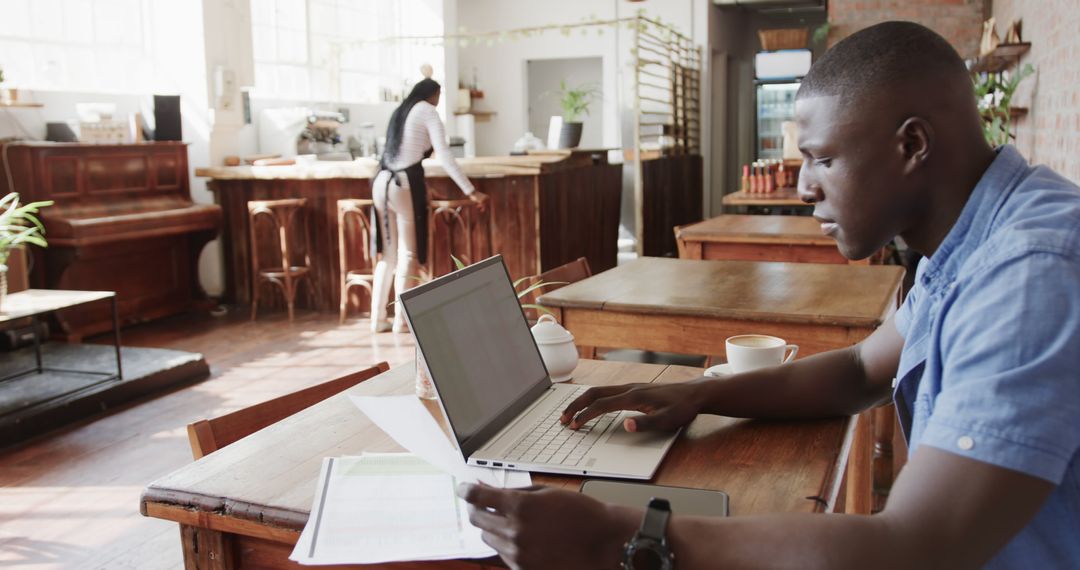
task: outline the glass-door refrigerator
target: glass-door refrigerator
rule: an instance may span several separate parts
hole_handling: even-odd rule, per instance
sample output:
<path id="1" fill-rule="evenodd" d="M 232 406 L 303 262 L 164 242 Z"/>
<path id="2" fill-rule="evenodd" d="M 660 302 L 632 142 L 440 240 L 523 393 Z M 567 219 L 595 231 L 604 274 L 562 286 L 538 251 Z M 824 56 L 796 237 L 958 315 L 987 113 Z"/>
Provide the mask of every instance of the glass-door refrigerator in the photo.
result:
<path id="1" fill-rule="evenodd" d="M 780 81 L 766 81 L 758 80 L 756 84 L 756 143 L 757 159 L 782 159 L 783 139 L 782 124 L 786 121 L 793 121 L 795 112 L 795 95 L 800 83 L 796 80 Z"/>

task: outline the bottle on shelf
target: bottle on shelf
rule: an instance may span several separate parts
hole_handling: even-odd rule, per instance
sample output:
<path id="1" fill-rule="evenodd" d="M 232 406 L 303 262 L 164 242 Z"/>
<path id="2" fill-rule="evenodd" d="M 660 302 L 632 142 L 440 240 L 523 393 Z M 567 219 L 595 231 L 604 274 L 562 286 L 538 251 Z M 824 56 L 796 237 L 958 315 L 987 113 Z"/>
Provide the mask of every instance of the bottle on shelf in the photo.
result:
<path id="1" fill-rule="evenodd" d="M 750 187 L 750 169 L 749 165 L 743 164 L 741 184 L 740 190 L 743 192 L 748 192 Z"/>

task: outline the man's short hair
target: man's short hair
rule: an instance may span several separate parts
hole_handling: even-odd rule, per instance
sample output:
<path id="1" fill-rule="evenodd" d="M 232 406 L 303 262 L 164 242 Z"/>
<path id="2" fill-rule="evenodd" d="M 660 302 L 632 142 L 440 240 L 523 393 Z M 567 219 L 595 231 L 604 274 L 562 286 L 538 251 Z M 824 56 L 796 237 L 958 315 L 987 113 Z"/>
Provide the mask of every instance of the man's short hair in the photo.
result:
<path id="1" fill-rule="evenodd" d="M 803 80 L 797 94 L 797 98 L 816 96 L 840 96 L 847 100 L 855 100 L 869 94 L 887 90 L 919 80 L 956 78 L 958 74 L 967 77 L 968 72 L 964 62 L 947 40 L 928 28 L 914 22 L 888 21 L 861 30 L 836 43 L 813 65 Z"/>

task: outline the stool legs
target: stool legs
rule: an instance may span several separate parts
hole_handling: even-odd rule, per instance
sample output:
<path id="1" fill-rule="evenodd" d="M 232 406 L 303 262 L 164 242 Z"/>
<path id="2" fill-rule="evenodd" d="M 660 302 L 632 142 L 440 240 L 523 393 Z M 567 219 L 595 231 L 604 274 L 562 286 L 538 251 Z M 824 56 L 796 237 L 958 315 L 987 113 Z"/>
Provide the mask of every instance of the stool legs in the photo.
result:
<path id="1" fill-rule="evenodd" d="M 262 281 L 269 281 L 280 288 L 285 299 L 289 321 L 293 322 L 295 315 L 295 300 L 300 278 L 306 276 L 310 278 L 310 248 L 307 244 L 306 224 L 302 225 L 304 245 L 304 266 L 292 266 L 293 248 L 294 244 L 290 239 L 297 216 L 303 216 L 305 199 L 287 199 L 272 201 L 253 201 L 248 203 L 249 215 L 249 237 L 252 272 L 252 299 L 251 320 L 256 319 Z M 259 244 L 257 238 L 257 230 L 258 220 L 264 216 L 269 219 L 273 230 L 277 235 L 280 260 L 280 268 L 262 268 L 259 258 Z M 312 296 L 313 290 L 309 281 L 308 296 Z"/>

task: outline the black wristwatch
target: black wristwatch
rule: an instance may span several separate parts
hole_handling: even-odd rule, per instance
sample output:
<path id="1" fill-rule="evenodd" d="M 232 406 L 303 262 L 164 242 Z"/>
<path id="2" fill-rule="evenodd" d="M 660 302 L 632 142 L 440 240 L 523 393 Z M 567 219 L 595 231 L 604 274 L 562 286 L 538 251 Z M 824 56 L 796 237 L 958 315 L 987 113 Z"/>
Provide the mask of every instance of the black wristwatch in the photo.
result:
<path id="1" fill-rule="evenodd" d="M 671 514 L 670 503 L 664 499 L 651 498 L 643 519 L 641 527 L 631 540 L 624 545 L 624 552 L 622 566 L 623 570 L 672 570 L 674 566 L 674 555 L 668 545 L 665 535 L 667 524 Z"/>

